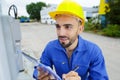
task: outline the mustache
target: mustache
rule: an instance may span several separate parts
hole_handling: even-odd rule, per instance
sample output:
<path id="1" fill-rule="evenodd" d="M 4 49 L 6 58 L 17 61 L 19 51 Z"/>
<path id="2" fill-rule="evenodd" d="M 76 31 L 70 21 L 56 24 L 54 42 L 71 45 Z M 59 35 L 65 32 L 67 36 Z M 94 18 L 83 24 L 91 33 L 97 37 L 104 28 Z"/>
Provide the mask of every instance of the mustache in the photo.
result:
<path id="1" fill-rule="evenodd" d="M 69 38 L 66 36 L 58 36 L 58 38 Z"/>

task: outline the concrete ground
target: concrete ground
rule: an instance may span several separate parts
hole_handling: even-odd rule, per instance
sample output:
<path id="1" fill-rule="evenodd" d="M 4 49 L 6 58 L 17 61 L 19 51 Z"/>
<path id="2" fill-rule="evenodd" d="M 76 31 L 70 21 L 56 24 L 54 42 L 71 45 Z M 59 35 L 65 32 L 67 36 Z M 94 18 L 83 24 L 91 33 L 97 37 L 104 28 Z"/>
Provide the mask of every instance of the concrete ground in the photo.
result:
<path id="1" fill-rule="evenodd" d="M 48 42 L 49 41 L 57 38 L 56 35 L 55 29 L 54 25 L 39 24 L 41 23 L 38 22 L 34 22 L 36 23 L 21 23 L 22 40 L 21 46 L 22 44 L 22 50 L 26 51 L 28 54 L 39 59 L 40 56 L 45 46 Z M 104 58 L 105 56 L 107 70 L 110 80 L 120 80 L 120 68 L 119 70 L 120 66 L 120 38 L 112 38 L 98 35 L 90 33 L 83 32 L 82 34 L 79 34 L 86 39 L 91 41 L 99 45 L 103 52 Z M 18 80 L 33 80 L 32 76 L 33 68 L 34 65 L 26 59 L 24 58 L 23 57 L 25 70 L 26 71 L 19 73 Z"/>

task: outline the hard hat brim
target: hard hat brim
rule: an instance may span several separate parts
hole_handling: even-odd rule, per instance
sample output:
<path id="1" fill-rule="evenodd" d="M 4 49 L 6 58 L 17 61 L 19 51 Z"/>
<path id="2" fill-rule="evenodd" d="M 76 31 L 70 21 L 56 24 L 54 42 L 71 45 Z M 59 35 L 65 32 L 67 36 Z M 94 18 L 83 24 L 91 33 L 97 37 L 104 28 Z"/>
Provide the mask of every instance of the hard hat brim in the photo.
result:
<path id="1" fill-rule="evenodd" d="M 59 14 L 69 14 L 75 16 L 79 18 L 76 14 L 70 12 L 64 11 L 52 11 L 54 12 L 49 12 L 50 17 L 53 19 L 55 19 L 56 15 Z"/>
<path id="2" fill-rule="evenodd" d="M 81 19 L 84 25 L 84 19 L 81 18 L 77 15 L 71 12 L 63 11 L 51 11 L 53 12 L 49 12 L 50 17 L 55 20 L 56 18 L 55 19 L 56 15 L 61 14 L 69 14 L 77 17 Z"/>

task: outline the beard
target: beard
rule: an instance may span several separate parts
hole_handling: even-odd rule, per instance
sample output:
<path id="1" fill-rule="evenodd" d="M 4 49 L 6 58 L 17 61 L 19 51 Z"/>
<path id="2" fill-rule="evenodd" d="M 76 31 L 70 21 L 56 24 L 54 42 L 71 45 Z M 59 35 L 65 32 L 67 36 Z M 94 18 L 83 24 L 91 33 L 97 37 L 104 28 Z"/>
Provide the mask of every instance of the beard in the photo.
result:
<path id="1" fill-rule="evenodd" d="M 70 42 L 67 44 L 64 43 L 66 42 L 63 42 L 61 43 L 62 47 L 66 48 L 70 46 L 71 45 L 73 44 Z"/>
<path id="2" fill-rule="evenodd" d="M 60 36 L 58 37 L 60 44 L 63 46 L 61 47 L 67 48 L 72 45 L 75 41 L 76 40 L 76 36 L 72 38 L 71 39 L 65 36 Z M 68 43 L 64 42 L 60 42 L 60 38 L 66 38 L 66 39 L 70 41 Z"/>

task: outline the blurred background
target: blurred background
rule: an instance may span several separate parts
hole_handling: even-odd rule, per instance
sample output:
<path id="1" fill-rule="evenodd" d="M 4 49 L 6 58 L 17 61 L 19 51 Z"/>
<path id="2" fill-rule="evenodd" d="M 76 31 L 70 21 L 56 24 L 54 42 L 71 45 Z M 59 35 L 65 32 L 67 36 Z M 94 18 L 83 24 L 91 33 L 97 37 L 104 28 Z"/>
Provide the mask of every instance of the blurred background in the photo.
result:
<path id="1" fill-rule="evenodd" d="M 55 10 L 57 6 L 62 0 L 54 0 L 56 1 L 50 0 L 0 0 L 0 52 L 0 80 L 33 80 L 32 75 L 34 67 L 34 64 L 29 61 L 29 60 L 22 56 L 22 51 L 23 51 L 29 55 L 37 59 L 39 59 L 44 48 L 48 41 L 56 38 L 55 30 L 54 24 L 56 23 L 53 19 L 52 20 L 48 14 L 51 11 Z M 84 32 L 80 35 L 89 40 L 94 42 L 100 46 L 103 51 L 103 54 L 105 57 L 107 69 L 110 79 L 111 80 L 120 80 L 120 68 L 119 70 L 120 64 L 120 60 L 119 62 L 120 56 L 120 7 L 119 9 L 120 4 L 120 0 L 74 0 L 76 1 L 82 6 L 84 11 L 85 17 L 85 21 Z"/>

